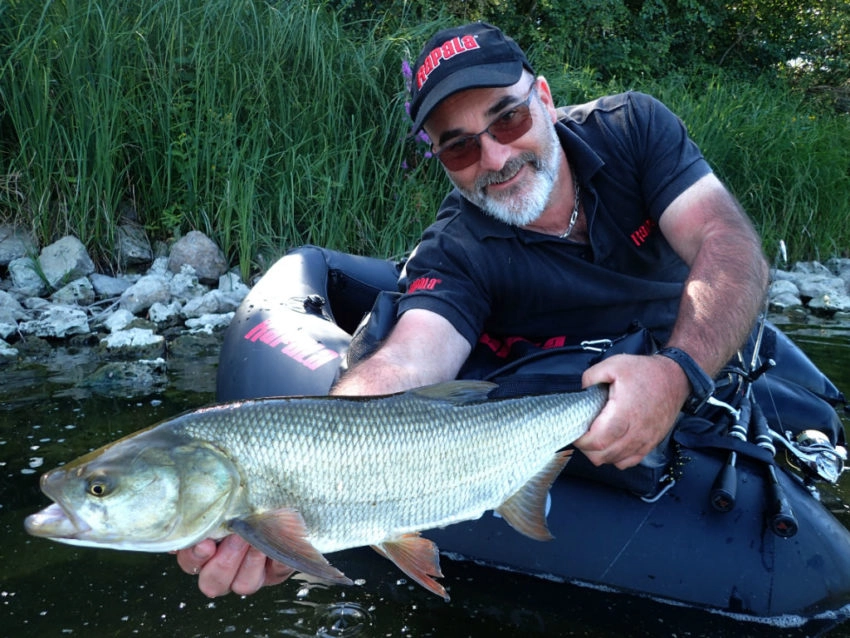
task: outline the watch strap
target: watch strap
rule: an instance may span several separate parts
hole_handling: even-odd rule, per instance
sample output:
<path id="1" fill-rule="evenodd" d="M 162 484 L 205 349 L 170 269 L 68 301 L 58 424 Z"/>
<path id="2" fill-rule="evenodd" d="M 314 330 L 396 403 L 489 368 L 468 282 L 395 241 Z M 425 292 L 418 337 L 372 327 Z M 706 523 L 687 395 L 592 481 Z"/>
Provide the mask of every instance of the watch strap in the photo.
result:
<path id="1" fill-rule="evenodd" d="M 655 354 L 668 358 L 676 362 L 683 370 L 691 386 L 691 394 L 682 409 L 685 413 L 694 414 L 710 398 L 715 389 L 714 381 L 696 362 L 687 352 L 675 347 L 665 347 L 658 350 Z"/>

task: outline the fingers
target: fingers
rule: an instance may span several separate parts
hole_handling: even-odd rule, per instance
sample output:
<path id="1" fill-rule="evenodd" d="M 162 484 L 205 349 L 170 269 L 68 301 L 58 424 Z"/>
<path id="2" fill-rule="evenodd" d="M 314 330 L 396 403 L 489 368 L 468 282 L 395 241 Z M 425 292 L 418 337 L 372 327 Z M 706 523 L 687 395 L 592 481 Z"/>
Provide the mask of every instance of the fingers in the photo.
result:
<path id="1" fill-rule="evenodd" d="M 620 416 L 613 405 L 609 411 L 607 407 L 593 423 L 590 430 L 582 437 L 575 442 L 575 446 L 581 450 L 594 465 L 613 464 L 620 469 L 625 469 L 639 463 L 642 458 L 654 447 L 653 440 L 648 438 L 652 434 L 635 427 L 631 427 L 630 422 L 621 415 Z"/>
<path id="2" fill-rule="evenodd" d="M 279 584 L 285 581 L 295 573 L 295 569 L 274 560 L 267 560 L 266 567 L 265 585 L 274 585 Z"/>
<path id="3" fill-rule="evenodd" d="M 592 424 L 588 432 L 576 441 L 576 445 L 594 465 L 611 464 L 622 470 L 636 465 L 662 441 L 672 428 L 679 411 L 679 389 L 670 381 L 668 370 L 651 357 L 624 355 L 616 355 L 586 370 L 582 380 L 584 387 L 598 383 L 609 383 L 609 395 L 608 402 Z"/>
<path id="4" fill-rule="evenodd" d="M 232 585 L 236 579 L 242 563 L 248 552 L 250 545 L 237 535 L 231 535 L 224 538 L 219 545 L 215 554 L 201 569 L 199 575 L 198 586 L 202 593 L 209 597 L 216 597 L 224 595 L 232 591 Z M 245 574 L 240 584 L 244 584 L 247 579 Z"/>
<path id="5" fill-rule="evenodd" d="M 237 568 L 236 574 L 230 585 L 230 590 L 239 595 L 249 595 L 254 593 L 263 587 L 266 583 L 266 569 L 267 557 L 258 550 L 249 546 L 241 562 Z"/>
<path id="6" fill-rule="evenodd" d="M 241 595 L 251 595 L 264 586 L 278 584 L 288 579 L 296 570 L 268 558 L 237 535 L 226 536 L 218 546 L 214 541 L 207 539 L 190 548 L 176 552 L 178 564 L 185 572 L 199 576 L 198 587 L 207 597 L 218 597 L 232 592 Z"/>
<path id="7" fill-rule="evenodd" d="M 201 569 L 206 563 L 216 552 L 216 543 L 210 539 L 206 539 L 192 547 L 176 552 L 177 560 L 178 564 L 184 572 L 195 575 L 199 573 Z"/>

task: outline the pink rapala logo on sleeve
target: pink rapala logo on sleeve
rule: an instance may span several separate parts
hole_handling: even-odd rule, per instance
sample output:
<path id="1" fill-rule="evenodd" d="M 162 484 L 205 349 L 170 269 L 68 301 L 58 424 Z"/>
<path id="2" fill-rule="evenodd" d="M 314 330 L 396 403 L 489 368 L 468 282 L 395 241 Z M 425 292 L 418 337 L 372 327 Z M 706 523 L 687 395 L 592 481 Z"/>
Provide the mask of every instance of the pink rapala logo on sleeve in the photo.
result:
<path id="1" fill-rule="evenodd" d="M 480 48 L 477 40 L 477 36 L 469 35 L 461 37 L 455 37 L 445 42 L 440 46 L 431 51 L 417 71 L 416 79 L 417 83 L 417 88 L 421 89 L 433 71 L 438 68 L 442 60 L 447 60 L 460 54 Z"/>

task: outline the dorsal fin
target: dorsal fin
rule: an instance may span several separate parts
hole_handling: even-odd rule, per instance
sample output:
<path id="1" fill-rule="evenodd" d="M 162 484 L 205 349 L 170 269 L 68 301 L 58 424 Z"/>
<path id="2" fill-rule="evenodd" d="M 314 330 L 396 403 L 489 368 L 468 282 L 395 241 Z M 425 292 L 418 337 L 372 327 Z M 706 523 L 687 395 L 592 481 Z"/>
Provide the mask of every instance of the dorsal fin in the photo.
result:
<path id="1" fill-rule="evenodd" d="M 411 394 L 427 399 L 438 401 L 443 401 L 458 405 L 472 404 L 486 401 L 491 391 L 497 387 L 496 383 L 474 380 L 454 380 L 416 388 L 408 391 Z"/>

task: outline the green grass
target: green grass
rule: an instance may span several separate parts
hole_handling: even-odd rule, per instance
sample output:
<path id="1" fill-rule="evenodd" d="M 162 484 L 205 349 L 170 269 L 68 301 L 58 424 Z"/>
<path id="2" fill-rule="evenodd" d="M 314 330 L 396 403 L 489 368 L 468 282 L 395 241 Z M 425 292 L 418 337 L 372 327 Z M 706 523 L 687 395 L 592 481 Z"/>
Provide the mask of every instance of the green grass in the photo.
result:
<path id="1" fill-rule="evenodd" d="M 740 82 L 719 74 L 699 83 L 670 81 L 657 87 L 655 93 L 671 106 L 689 126 L 690 132 L 718 173 L 736 195 L 753 219 L 762 237 L 767 255 L 775 255 L 780 240 L 784 240 L 793 259 L 826 259 L 832 256 L 847 255 L 850 248 L 850 156 L 850 116 L 837 113 L 774 81 Z"/>
<path id="2" fill-rule="evenodd" d="M 409 250 L 432 218 L 448 184 L 439 167 L 408 141 L 402 60 L 412 58 L 435 26 L 397 15 L 344 26 L 323 3 L 260 2 L 249 0 L 126 0 L 68 0 L 48 3 L 20 0 L 0 4 L 0 221 L 24 224 L 43 245 L 69 232 L 78 236 L 104 267 L 113 261 L 115 231 L 123 216 L 138 220 L 155 239 L 169 240 L 196 228 L 214 237 L 245 277 L 293 246 L 308 242 L 365 254 L 398 256 Z M 591 68 L 579 70 L 542 69 L 562 102 L 585 100 L 605 92 L 633 87 L 658 95 L 680 114 L 720 175 L 728 182 L 760 229 L 769 255 L 778 239 L 785 239 L 795 260 L 845 254 L 850 246 L 850 229 L 845 222 L 850 200 L 850 123 L 847 116 L 834 114 L 777 83 L 737 82 L 721 75 L 702 80 L 668 77 L 632 86 L 625 82 L 600 84 Z"/>

